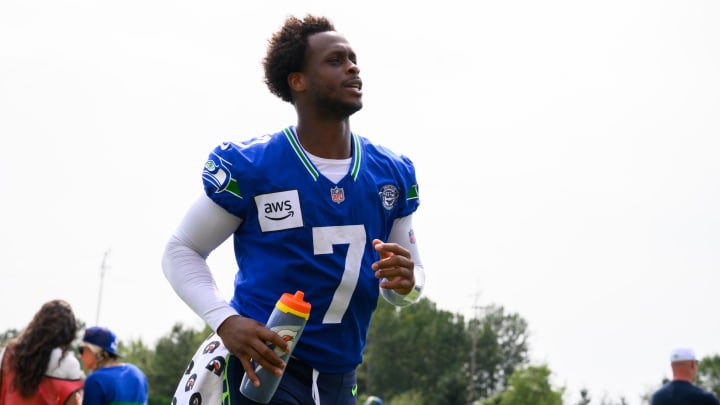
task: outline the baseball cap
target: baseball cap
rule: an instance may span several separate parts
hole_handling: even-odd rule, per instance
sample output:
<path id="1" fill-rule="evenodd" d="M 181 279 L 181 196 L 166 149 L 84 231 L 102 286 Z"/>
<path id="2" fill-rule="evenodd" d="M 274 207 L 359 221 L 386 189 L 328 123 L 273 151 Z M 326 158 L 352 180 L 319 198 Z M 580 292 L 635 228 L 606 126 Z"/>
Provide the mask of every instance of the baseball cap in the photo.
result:
<path id="1" fill-rule="evenodd" d="M 101 348 L 114 356 L 121 357 L 117 352 L 118 346 L 118 341 L 114 332 L 107 328 L 98 326 L 94 326 L 86 329 L 82 341 L 95 345 Z"/>
<path id="2" fill-rule="evenodd" d="M 688 348 L 677 348 L 672 351 L 670 358 L 671 362 L 694 361 L 698 360 L 697 359 L 693 350 Z"/>

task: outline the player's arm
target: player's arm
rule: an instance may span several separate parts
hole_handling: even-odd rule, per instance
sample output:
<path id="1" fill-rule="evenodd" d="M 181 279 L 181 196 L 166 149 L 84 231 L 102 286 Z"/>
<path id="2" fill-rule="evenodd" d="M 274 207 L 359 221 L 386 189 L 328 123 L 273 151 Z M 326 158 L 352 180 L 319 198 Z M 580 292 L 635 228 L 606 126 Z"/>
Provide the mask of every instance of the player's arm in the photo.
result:
<path id="1" fill-rule="evenodd" d="M 238 314 L 220 294 L 206 259 L 210 253 L 228 239 L 242 222 L 242 219 L 229 213 L 203 194 L 195 201 L 166 245 L 162 258 L 162 266 L 164 274 L 179 297 L 215 331 L 226 318 Z"/>
<path id="2" fill-rule="evenodd" d="M 397 306 L 406 306 L 418 301 L 421 297 L 425 282 L 425 274 L 412 224 L 412 214 L 395 220 L 391 232 L 385 245 L 386 252 L 380 251 L 381 262 L 376 263 L 379 270 L 382 266 L 383 258 L 388 258 L 401 252 L 410 256 L 405 258 L 401 257 L 396 258 L 397 262 L 392 264 L 395 268 L 387 271 L 395 271 L 398 276 L 382 277 L 390 279 L 381 281 L 381 295 L 389 302 Z M 402 285 L 409 282 L 412 287 L 408 290 Z M 395 252 L 390 251 L 393 249 L 400 249 Z"/>
<path id="3" fill-rule="evenodd" d="M 204 194 L 191 207 L 165 248 L 162 260 L 164 274 L 180 298 L 220 336 L 228 350 L 240 359 L 246 373 L 256 386 L 260 384 L 251 362 L 253 358 L 259 365 L 280 375 L 285 364 L 282 360 L 265 342 L 270 342 L 279 347 L 288 345 L 279 335 L 267 329 L 265 325 L 252 319 L 241 316 L 221 296 L 206 260 L 210 253 L 230 237 L 242 222 L 241 218 L 234 216 L 218 205 Z"/>

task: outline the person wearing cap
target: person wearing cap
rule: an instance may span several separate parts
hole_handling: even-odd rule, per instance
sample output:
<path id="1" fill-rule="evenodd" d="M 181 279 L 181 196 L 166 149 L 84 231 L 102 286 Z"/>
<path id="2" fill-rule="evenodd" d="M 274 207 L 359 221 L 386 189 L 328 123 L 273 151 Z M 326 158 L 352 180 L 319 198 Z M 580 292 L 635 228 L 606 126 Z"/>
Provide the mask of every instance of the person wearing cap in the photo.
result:
<path id="1" fill-rule="evenodd" d="M 698 361 L 693 350 L 688 348 L 678 348 L 672 351 L 670 358 L 673 379 L 658 390 L 652 396 L 651 401 L 651 405 L 683 405 L 687 404 L 698 405 L 720 405 L 720 402 L 715 395 L 694 385 L 698 369 Z"/>
<path id="2" fill-rule="evenodd" d="M 143 371 L 133 364 L 121 361 L 122 357 L 118 352 L 118 343 L 117 336 L 109 328 L 94 326 L 86 329 L 82 340 L 83 344 L 80 348 L 81 358 L 85 368 L 92 371 L 86 379 L 84 388 L 83 405 L 103 405 L 108 404 L 139 405 L 146 405 L 148 400 L 148 383 L 147 378 Z"/>

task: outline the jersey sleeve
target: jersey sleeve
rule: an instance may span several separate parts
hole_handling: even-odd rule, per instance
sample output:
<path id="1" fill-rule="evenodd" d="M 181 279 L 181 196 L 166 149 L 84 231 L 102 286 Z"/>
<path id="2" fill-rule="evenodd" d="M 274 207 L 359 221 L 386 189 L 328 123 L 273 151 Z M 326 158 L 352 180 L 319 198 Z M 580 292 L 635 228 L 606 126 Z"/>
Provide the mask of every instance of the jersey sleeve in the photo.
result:
<path id="1" fill-rule="evenodd" d="M 412 214 L 418 209 L 420 201 L 419 198 L 419 188 L 416 176 L 414 164 L 407 156 L 400 156 L 399 170 L 401 178 L 401 183 L 404 194 L 404 204 L 399 212 L 398 218 L 405 217 Z"/>
<path id="2" fill-rule="evenodd" d="M 232 214 L 242 218 L 242 210 L 238 203 L 242 201 L 242 195 L 237 181 L 238 171 L 240 164 L 236 155 L 236 146 L 230 143 L 224 143 L 211 151 L 203 168 L 202 176 L 203 186 L 205 190 L 205 194 L 214 202 Z"/>
<path id="3" fill-rule="evenodd" d="M 251 176 L 247 169 L 252 167 L 252 149 L 246 144 L 238 144 L 226 142 L 216 147 L 209 155 L 202 172 L 202 179 L 205 193 L 210 199 L 230 213 L 243 219 L 247 216 L 245 210 L 248 202 L 239 184 L 240 175 L 246 177 Z"/>

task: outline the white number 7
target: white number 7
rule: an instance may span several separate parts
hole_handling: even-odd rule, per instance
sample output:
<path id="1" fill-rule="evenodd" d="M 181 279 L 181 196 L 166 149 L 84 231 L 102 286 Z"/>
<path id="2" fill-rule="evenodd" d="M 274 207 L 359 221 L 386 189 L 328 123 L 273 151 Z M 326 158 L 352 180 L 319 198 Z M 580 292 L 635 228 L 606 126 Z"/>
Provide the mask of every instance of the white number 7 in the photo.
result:
<path id="1" fill-rule="evenodd" d="M 340 323 L 348 307 L 350 300 L 358 282 L 362 258 L 366 243 L 364 225 L 350 225 L 346 226 L 337 226 L 313 228 L 313 235 L 314 255 L 333 254 L 333 245 L 348 244 L 347 254 L 342 279 L 335 292 L 331 303 L 323 319 L 323 323 L 335 324 Z"/>

